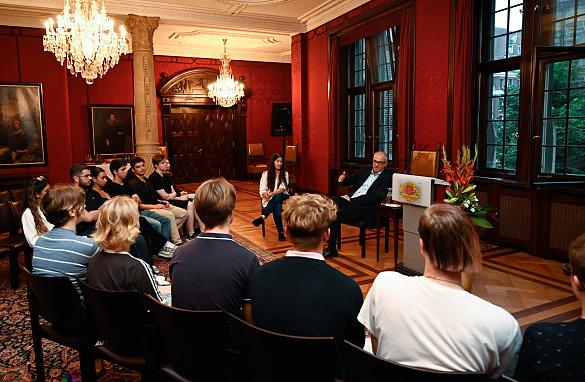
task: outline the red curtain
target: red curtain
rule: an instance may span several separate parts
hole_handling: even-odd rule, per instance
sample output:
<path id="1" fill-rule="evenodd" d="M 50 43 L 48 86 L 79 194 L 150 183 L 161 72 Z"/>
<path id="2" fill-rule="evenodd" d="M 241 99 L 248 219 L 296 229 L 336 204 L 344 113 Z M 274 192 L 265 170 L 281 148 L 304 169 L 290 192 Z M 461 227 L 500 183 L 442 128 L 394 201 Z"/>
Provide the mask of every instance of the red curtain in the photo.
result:
<path id="1" fill-rule="evenodd" d="M 332 37 L 330 41 L 329 86 L 328 100 L 329 110 L 329 168 L 339 168 L 341 164 L 340 155 L 341 150 L 339 137 L 340 133 L 339 122 L 339 65 L 340 48 L 339 41 L 339 37 Z"/>
<path id="2" fill-rule="evenodd" d="M 453 124 L 452 149 L 450 155 L 451 158 L 455 158 L 457 152 L 461 146 L 470 144 L 471 128 L 472 88 L 473 79 L 472 72 L 473 46 L 473 0 L 456 0 L 454 42 L 453 95 Z"/>
<path id="3" fill-rule="evenodd" d="M 399 62 L 398 67 L 397 91 L 398 107 L 397 113 L 398 131 L 398 143 L 399 169 L 402 173 L 407 167 L 409 153 L 411 125 L 412 121 L 412 108 L 413 104 L 412 91 L 412 77 L 413 71 L 411 59 L 412 51 L 411 9 L 408 8 L 402 11 L 402 18 L 400 28 Z"/>

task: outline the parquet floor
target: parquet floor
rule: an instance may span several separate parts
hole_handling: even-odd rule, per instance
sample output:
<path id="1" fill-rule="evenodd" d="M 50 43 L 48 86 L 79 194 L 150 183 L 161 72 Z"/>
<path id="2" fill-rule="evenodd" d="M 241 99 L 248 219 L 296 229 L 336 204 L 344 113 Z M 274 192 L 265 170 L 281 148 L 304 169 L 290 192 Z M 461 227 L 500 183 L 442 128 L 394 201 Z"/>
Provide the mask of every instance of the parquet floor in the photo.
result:
<path id="1" fill-rule="evenodd" d="M 572 320 L 580 316 L 580 305 L 572 292 L 569 278 L 563 274 L 559 261 L 542 259 L 518 250 L 482 243 L 483 251 L 483 270 L 476 278 L 471 292 L 503 308 L 515 316 L 523 330 L 532 323 L 540 321 L 558 322 Z M 365 296 L 378 272 L 394 269 L 392 250 L 392 234 L 390 240 L 390 253 L 384 253 L 381 247 L 380 262 L 376 262 L 376 237 L 375 230 L 367 230 L 367 243 L 366 258 L 362 260 L 358 239 L 360 229 L 344 225 L 342 229 L 342 247 L 339 257 L 326 260 L 329 264 L 355 279 L 360 286 Z M 266 220 L 266 237 L 262 237 L 261 228 L 252 226 L 251 221 L 260 215 L 260 202 L 258 192 L 258 182 L 248 181 L 232 181 L 237 191 L 235 218 L 231 229 L 281 258 L 291 246 L 288 242 L 279 242 L 272 218 Z M 402 235 L 400 237 L 398 262 L 402 262 Z M 197 184 L 184 184 L 182 188 L 195 191 Z"/>

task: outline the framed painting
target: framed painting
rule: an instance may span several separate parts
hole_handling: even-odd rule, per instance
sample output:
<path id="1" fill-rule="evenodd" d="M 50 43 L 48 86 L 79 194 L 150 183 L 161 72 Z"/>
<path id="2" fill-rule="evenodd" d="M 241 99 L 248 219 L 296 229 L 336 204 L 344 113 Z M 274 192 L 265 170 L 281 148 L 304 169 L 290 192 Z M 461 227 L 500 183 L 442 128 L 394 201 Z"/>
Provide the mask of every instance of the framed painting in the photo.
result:
<path id="1" fill-rule="evenodd" d="M 46 142 L 42 84 L 38 83 L 8 83 L 0 82 L 0 168 L 38 166 L 46 166 L 48 162 Z"/>
<path id="2" fill-rule="evenodd" d="M 120 156 L 126 154 L 134 154 L 134 110 L 132 105 L 89 105 L 90 123 L 90 137 L 91 141 L 92 155 L 113 156 Z"/>

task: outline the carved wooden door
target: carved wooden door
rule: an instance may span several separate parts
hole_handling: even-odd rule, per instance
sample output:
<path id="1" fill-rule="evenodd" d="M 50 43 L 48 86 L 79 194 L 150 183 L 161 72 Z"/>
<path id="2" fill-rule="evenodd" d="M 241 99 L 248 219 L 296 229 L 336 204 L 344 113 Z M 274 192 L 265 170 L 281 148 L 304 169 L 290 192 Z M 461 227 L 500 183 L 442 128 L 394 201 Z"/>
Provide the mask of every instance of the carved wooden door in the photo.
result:
<path id="1" fill-rule="evenodd" d="M 195 182 L 200 182 L 214 177 L 223 176 L 227 179 L 235 179 L 234 123 L 235 112 L 233 108 L 223 108 L 216 106 L 187 106 L 185 107 L 172 107 L 166 131 L 166 140 L 168 147 L 168 154 L 171 165 L 173 176 L 178 183 Z"/>

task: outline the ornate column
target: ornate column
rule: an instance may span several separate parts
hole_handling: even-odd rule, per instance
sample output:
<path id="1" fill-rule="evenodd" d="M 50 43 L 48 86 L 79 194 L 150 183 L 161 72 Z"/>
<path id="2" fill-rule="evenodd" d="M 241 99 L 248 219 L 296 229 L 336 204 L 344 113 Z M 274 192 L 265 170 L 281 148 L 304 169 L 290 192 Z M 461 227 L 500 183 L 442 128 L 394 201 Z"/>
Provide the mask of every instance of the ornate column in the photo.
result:
<path id="1" fill-rule="evenodd" d="M 153 58 L 153 34 L 159 24 L 159 17 L 153 17 L 139 16 L 130 14 L 125 22 L 126 29 L 130 32 L 132 39 L 133 67 L 134 101 L 135 123 L 136 155 L 145 159 L 147 175 L 153 172 L 152 157 L 159 153 L 158 126 Z"/>

